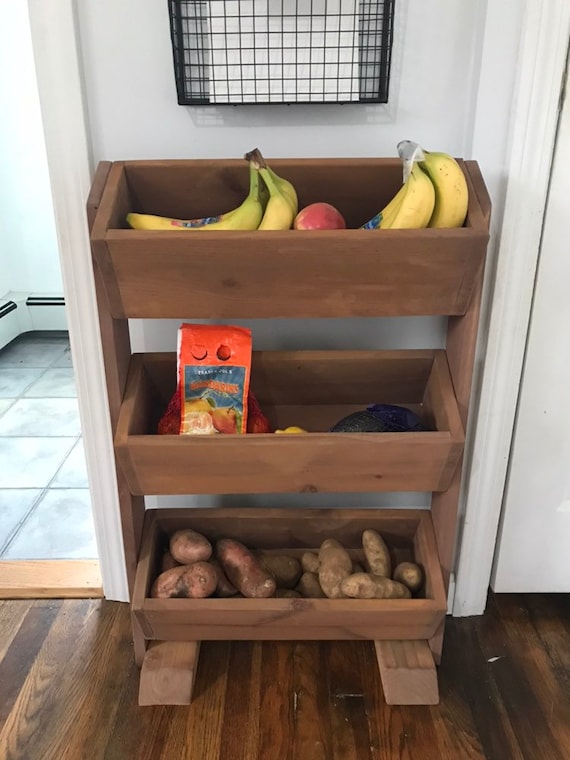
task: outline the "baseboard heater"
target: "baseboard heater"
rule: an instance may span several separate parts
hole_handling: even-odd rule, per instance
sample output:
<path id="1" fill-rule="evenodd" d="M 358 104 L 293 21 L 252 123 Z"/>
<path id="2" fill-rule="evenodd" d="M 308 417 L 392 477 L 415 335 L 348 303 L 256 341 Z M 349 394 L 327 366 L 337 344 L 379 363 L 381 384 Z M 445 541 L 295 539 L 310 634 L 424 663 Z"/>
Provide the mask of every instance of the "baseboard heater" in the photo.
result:
<path id="1" fill-rule="evenodd" d="M 49 296 L 31 296 L 26 299 L 26 306 L 30 307 L 39 306 L 65 306 L 65 302 L 64 297 L 58 296 L 53 297 Z"/>
<path id="2" fill-rule="evenodd" d="M 63 296 L 28 295 L 24 293 L 10 293 L 6 295 L 6 300 L 0 303 L 0 350 L 21 334 L 33 331 L 67 331 L 67 323 L 65 309 L 65 300 Z"/>
<path id="3" fill-rule="evenodd" d="M 0 305 L 0 319 L 6 316 L 18 308 L 17 304 L 13 301 L 8 301 Z"/>

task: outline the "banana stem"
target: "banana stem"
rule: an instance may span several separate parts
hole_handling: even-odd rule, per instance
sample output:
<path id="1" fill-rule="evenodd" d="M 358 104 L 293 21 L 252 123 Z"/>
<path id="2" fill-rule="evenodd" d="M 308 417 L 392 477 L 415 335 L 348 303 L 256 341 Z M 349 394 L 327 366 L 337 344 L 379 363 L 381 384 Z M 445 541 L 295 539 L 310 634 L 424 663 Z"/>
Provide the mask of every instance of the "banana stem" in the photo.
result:
<path id="1" fill-rule="evenodd" d="M 245 154 L 244 159 L 253 164 L 257 170 L 266 169 L 267 165 L 261 153 L 257 147 L 251 151 Z"/>

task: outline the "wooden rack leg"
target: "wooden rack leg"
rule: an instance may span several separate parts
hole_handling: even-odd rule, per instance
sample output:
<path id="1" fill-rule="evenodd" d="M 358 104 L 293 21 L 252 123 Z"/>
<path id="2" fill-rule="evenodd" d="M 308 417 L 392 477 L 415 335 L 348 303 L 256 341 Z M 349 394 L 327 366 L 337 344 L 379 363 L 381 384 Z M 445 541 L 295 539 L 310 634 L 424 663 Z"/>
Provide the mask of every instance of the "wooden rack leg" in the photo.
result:
<path id="1" fill-rule="evenodd" d="M 140 675 L 139 694 L 139 706 L 162 705 L 187 705 L 191 703 L 194 684 L 198 662 L 200 641 L 154 641 L 149 643 L 143 662 Z"/>
<path id="2" fill-rule="evenodd" d="M 390 705 L 434 705 L 439 703 L 439 694 L 437 676 L 434 660 L 427 642 L 422 640 L 404 641 L 397 640 L 385 641 L 375 640 L 374 644 L 386 703 Z"/>

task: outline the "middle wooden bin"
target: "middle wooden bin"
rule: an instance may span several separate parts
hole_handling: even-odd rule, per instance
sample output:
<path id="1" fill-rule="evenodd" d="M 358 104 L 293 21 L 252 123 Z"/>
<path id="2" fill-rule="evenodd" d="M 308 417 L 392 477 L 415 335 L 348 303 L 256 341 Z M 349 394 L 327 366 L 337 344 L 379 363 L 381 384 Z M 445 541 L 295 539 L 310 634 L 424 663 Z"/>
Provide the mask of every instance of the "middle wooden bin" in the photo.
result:
<path id="1" fill-rule="evenodd" d="M 406 350 L 386 351 L 253 351 L 251 387 L 274 429 L 294 425 L 307 429 L 309 434 L 293 435 L 258 434 L 197 436 L 156 435 L 157 424 L 176 388 L 176 353 L 133 354 L 115 438 L 117 456 L 131 492 L 138 495 L 217 493 L 438 491 L 448 488 L 464 446 L 464 434 L 444 350 Z M 428 428 L 425 432 L 383 433 L 330 433 L 328 429 L 345 415 L 375 403 L 402 404 L 418 413 Z"/>

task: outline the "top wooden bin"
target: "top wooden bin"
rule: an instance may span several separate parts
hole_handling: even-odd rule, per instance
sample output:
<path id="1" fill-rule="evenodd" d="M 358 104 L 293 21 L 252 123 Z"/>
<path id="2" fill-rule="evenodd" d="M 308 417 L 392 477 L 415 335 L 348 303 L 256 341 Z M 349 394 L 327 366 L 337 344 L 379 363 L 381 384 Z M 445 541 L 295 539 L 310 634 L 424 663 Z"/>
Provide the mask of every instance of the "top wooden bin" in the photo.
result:
<path id="1" fill-rule="evenodd" d="M 476 161 L 460 161 L 471 192 L 465 227 L 448 230 L 362 230 L 357 228 L 383 207 L 401 185 L 401 163 L 399 159 L 271 159 L 271 167 L 296 185 L 300 207 L 316 201 L 327 201 L 340 208 L 350 229 L 340 231 L 224 232 L 185 231 L 167 232 L 126 230 L 126 213 L 139 212 L 189 219 L 223 212 L 240 204 L 248 190 L 248 168 L 244 160 L 120 161 L 111 166 L 91 232 L 95 263 L 100 268 L 111 315 L 115 318 L 278 318 L 461 315 L 466 311 L 478 273 L 483 266 L 489 230 L 479 202 L 485 189 Z"/>

